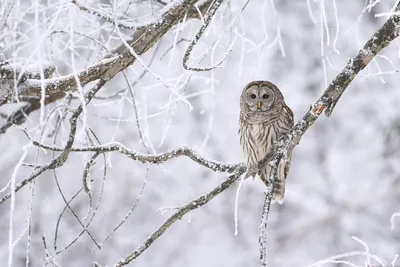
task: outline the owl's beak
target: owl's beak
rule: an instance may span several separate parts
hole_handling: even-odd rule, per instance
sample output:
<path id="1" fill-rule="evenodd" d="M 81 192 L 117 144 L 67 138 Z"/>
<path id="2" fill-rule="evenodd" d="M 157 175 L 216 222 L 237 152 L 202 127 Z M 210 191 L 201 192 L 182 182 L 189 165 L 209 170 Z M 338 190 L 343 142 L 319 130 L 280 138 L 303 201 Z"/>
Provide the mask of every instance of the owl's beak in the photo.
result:
<path id="1" fill-rule="evenodd" d="M 262 104 L 260 100 L 257 104 L 257 109 L 261 109 Z"/>

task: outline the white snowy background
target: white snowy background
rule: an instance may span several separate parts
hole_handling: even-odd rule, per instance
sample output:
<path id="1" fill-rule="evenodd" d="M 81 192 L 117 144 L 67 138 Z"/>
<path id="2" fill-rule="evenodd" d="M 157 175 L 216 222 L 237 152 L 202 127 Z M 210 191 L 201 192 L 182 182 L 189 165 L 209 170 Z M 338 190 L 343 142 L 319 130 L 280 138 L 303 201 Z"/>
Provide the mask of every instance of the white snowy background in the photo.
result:
<path id="1" fill-rule="evenodd" d="M 182 146 L 192 147 L 207 158 L 228 162 L 242 162 L 242 154 L 237 134 L 240 94 L 244 85 L 253 80 L 269 80 L 278 85 L 295 115 L 295 121 L 301 118 L 334 77 L 383 23 L 394 4 L 395 0 L 264 0 L 251 0 L 242 12 L 246 1 L 233 0 L 224 2 L 206 33 L 199 42 L 192 55 L 191 66 L 199 63 L 195 59 L 203 54 L 214 41 L 219 41 L 198 65 L 208 66 L 219 62 L 234 42 L 221 67 L 209 72 L 200 73 L 184 71 L 181 60 L 189 42 L 178 40 L 192 38 L 201 26 L 201 20 L 190 20 L 183 26 L 176 26 L 141 58 L 151 70 L 133 86 L 141 131 L 145 142 L 140 140 L 131 94 L 127 92 L 106 100 L 99 99 L 92 101 L 83 117 L 103 144 L 116 141 L 142 153 L 158 153 Z M 269 219 L 268 254 L 269 266 L 308 266 L 320 260 L 339 254 L 365 250 L 362 244 L 350 237 L 355 236 L 367 244 L 371 253 L 380 257 L 389 266 L 400 250 L 400 220 L 394 218 L 395 227 L 391 230 L 390 217 L 400 210 L 400 72 L 400 41 L 396 40 L 368 65 L 349 87 L 340 100 L 331 117 L 322 116 L 306 134 L 294 151 L 284 204 L 272 206 Z M 93 261 L 111 265 L 136 248 L 174 212 L 169 210 L 159 217 L 159 208 L 181 206 L 216 186 L 227 175 L 213 172 L 186 158 L 177 158 L 160 165 L 141 164 L 117 153 L 108 153 L 106 157 L 107 171 L 101 203 L 89 230 L 99 243 L 121 222 L 140 196 L 136 208 L 120 228 L 98 249 L 85 233 L 72 246 L 56 257 L 59 266 L 90 266 Z M 176 223 L 131 265 L 141 267 L 182 267 L 259 266 L 259 218 L 264 198 L 265 186 L 258 180 L 246 180 L 241 187 L 238 206 L 238 236 L 235 232 L 234 213 L 236 184 L 204 206 L 191 212 Z M 58 75 L 65 75 L 92 65 L 106 53 L 101 46 L 111 49 L 121 43 L 112 24 L 78 9 L 67 0 L 26 0 L 13 1 L 1 0 L 0 4 L 3 18 L 10 2 L 15 2 L 0 35 L 2 53 L 12 62 L 27 65 L 56 64 Z M 10 200 L 0 205 L 0 267 L 10 263 L 10 233 L 13 242 L 21 237 L 12 250 L 12 266 L 25 266 L 27 246 L 27 219 L 33 223 L 30 238 L 30 266 L 43 266 L 46 255 L 41 238 L 45 236 L 50 255 L 52 251 L 57 220 L 65 205 L 56 184 L 53 171 L 48 171 L 36 179 L 31 216 L 29 206 L 33 196 L 29 185 L 15 195 L 15 208 Z M 54 138 L 40 137 L 43 126 L 49 134 L 56 119 L 46 123 L 41 122 L 57 104 L 52 104 L 32 114 L 24 125 L 11 128 L 0 137 L 0 188 L 5 187 L 13 176 L 18 183 L 31 173 L 31 167 L 20 166 L 20 162 L 46 164 L 53 154 L 39 149 L 31 145 L 21 128 L 25 128 L 32 138 L 51 145 Z M 105 14 L 118 17 L 127 10 L 124 21 L 131 24 L 152 21 L 160 11 L 160 5 L 150 1 L 80 1 Z M 82 186 L 82 172 L 92 153 L 72 153 L 64 166 L 56 170 L 60 186 L 68 201 Z M 67 245 L 83 230 L 68 209 L 61 219 L 57 239 L 58 250 Z M 104 158 L 99 156 L 92 172 L 94 201 L 99 197 L 103 176 Z M 99 92 L 97 96 L 108 96 L 128 86 L 120 73 Z M 88 213 L 88 196 L 81 193 L 70 205 L 82 219 Z M 138 61 L 125 72 L 133 85 L 144 69 Z M 56 142 L 60 146 L 64 144 L 70 127 L 65 119 Z M 343 258 L 359 266 L 366 266 L 366 256 L 355 256 Z M 82 131 L 76 139 L 75 146 L 89 145 Z M 8 113 L 17 108 L 16 104 L 1 106 L 0 112 Z M 187 100 L 193 109 L 179 99 L 178 94 Z M 78 98 L 70 103 L 74 108 L 80 103 Z M 120 30 L 128 38 L 130 30 Z"/>

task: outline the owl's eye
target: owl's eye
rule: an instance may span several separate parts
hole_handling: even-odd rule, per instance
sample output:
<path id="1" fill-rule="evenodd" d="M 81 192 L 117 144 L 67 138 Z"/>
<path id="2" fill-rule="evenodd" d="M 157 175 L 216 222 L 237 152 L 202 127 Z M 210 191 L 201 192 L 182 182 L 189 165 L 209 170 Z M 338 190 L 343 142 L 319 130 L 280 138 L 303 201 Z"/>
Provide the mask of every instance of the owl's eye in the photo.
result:
<path id="1" fill-rule="evenodd" d="M 265 94 L 261 97 L 264 99 L 268 99 L 269 97 L 269 95 L 267 94 Z"/>
<path id="2" fill-rule="evenodd" d="M 250 96 L 253 100 L 254 98 L 255 100 L 256 96 L 255 94 L 251 94 Z"/>

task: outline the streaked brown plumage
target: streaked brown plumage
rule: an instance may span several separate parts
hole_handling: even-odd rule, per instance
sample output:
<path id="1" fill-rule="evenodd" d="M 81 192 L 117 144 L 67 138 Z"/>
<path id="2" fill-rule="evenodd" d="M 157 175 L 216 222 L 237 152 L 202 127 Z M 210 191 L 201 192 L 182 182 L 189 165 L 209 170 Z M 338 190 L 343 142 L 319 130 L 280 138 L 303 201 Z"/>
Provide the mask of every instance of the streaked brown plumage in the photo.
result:
<path id="1" fill-rule="evenodd" d="M 268 154 L 281 135 L 289 131 L 293 126 L 293 114 L 291 110 L 284 101 L 284 97 L 278 88 L 270 82 L 266 81 L 252 81 L 244 89 L 241 96 L 240 105 L 239 133 L 240 141 L 244 154 L 245 161 L 250 169 L 257 169 L 259 162 Z M 286 161 L 281 163 L 278 167 L 278 176 L 274 186 L 273 199 L 282 204 L 285 190 L 285 180 L 287 176 L 290 165 L 290 158 Z M 258 175 L 267 185 L 268 181 L 269 167 L 267 164 L 264 168 L 258 171 Z"/>

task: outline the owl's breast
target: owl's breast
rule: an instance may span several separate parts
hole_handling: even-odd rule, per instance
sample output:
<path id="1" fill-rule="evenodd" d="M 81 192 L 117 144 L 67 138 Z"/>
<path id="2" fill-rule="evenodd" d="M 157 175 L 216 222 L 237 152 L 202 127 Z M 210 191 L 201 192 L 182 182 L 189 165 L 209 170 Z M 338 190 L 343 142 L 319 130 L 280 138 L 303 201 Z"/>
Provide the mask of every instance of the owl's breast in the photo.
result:
<path id="1" fill-rule="evenodd" d="M 276 140 L 277 134 L 278 134 L 273 124 L 258 123 L 254 124 L 247 124 L 241 120 L 239 124 L 239 131 L 240 141 L 244 154 L 245 162 L 249 165 L 255 165 L 265 157 L 272 147 L 273 144 Z"/>

